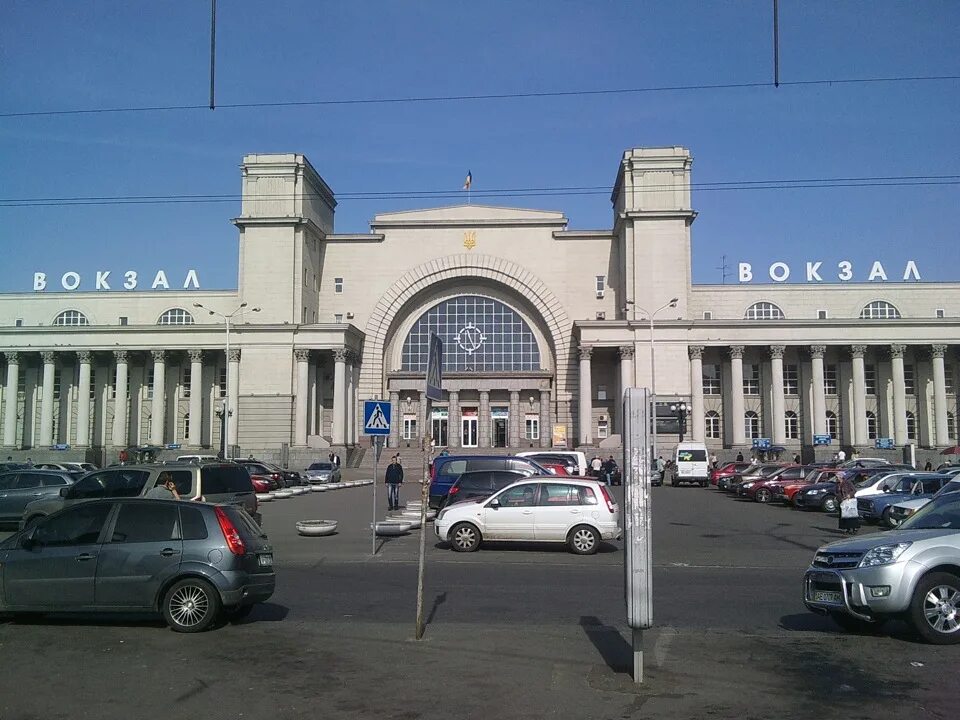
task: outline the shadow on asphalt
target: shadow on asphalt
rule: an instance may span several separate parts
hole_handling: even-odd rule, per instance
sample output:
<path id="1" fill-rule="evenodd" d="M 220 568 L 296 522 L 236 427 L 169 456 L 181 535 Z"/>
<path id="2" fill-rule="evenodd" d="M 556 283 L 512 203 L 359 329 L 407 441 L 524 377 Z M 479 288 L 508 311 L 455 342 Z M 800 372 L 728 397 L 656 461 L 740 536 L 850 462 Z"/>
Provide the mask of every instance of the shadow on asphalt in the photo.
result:
<path id="1" fill-rule="evenodd" d="M 603 624 L 596 616 L 581 616 L 579 622 L 588 638 L 597 650 L 604 662 L 612 671 L 622 674 L 632 674 L 633 652 L 632 646 L 623 637 L 617 628 Z"/>
<path id="2" fill-rule="evenodd" d="M 907 623 L 896 620 L 890 620 L 885 623 L 874 628 L 866 628 L 861 631 L 844 630 L 828 617 L 811 612 L 783 616 L 779 620 L 779 628 L 793 632 L 812 632 L 833 635 L 848 635 L 868 637 L 884 637 L 913 644 L 923 644 L 921 640 Z"/>
<path id="3" fill-rule="evenodd" d="M 437 594 L 430 611 L 425 621 L 426 626 L 427 625 L 431 624 L 440 605 L 444 604 L 447 599 L 447 591 Z"/>
<path id="4" fill-rule="evenodd" d="M 265 603 L 257 603 L 247 617 L 230 622 L 234 625 L 245 625 L 260 622 L 281 622 L 289 615 L 290 609 L 284 606 L 274 603 L 267 602 Z"/>
<path id="5" fill-rule="evenodd" d="M 476 552 L 480 553 L 501 551 L 516 552 L 553 552 L 563 554 L 571 554 L 566 543 L 554 542 L 511 542 L 489 541 L 484 540 Z M 603 540 L 597 550 L 597 554 L 607 554 L 620 551 L 618 547 Z M 449 542 L 439 541 L 432 546 L 437 550 L 451 550 Z"/>

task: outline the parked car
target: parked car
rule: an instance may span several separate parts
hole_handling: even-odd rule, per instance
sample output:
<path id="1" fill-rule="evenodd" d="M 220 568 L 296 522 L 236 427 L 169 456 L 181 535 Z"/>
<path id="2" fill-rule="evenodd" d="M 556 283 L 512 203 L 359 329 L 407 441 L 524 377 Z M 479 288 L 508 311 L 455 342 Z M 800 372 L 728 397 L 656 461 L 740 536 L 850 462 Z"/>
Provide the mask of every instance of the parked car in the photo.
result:
<path id="1" fill-rule="evenodd" d="M 580 451 L 566 450 L 552 448 L 545 453 L 554 456 L 560 456 L 568 459 L 574 462 L 577 469 L 572 474 L 583 476 L 587 476 L 588 461 L 584 452 Z M 516 457 L 530 457 L 536 460 L 536 455 L 545 454 L 544 450 L 538 451 L 525 451 L 517 453 Z"/>
<path id="2" fill-rule="evenodd" d="M 0 473 L 0 523 L 19 523 L 27 504 L 41 498 L 58 497 L 61 489 L 74 483 L 85 473 L 56 470 L 43 470 L 28 468 L 22 470 Z"/>
<path id="3" fill-rule="evenodd" d="M 864 468 L 890 466 L 891 464 L 889 460 L 883 458 L 869 457 L 861 457 L 854 459 L 850 459 L 838 464 L 838 467 L 842 469 L 848 469 L 857 467 Z"/>
<path id="4" fill-rule="evenodd" d="M 914 473 L 902 477 L 892 489 L 882 494 L 869 497 L 858 498 L 857 505 L 860 517 L 866 522 L 880 522 L 887 527 L 894 527 L 891 517 L 893 505 L 903 500 L 921 498 L 930 498 L 950 480 L 950 476 L 931 473 Z"/>
<path id="5" fill-rule="evenodd" d="M 263 479 L 269 480 L 270 490 L 275 490 L 287 487 L 283 473 L 278 469 L 271 467 L 264 463 L 253 460 L 235 460 L 234 462 L 245 470 L 249 474 L 251 478 L 256 477 L 260 479 L 262 484 Z"/>
<path id="6" fill-rule="evenodd" d="M 839 503 L 837 499 L 837 482 L 839 478 L 838 474 L 823 482 L 816 483 L 802 487 L 796 492 L 793 498 L 794 506 L 801 509 L 817 509 L 829 513 L 838 511 Z"/>
<path id="7" fill-rule="evenodd" d="M 594 554 L 603 540 L 620 538 L 619 508 L 605 485 L 592 480 L 531 478 L 510 485 L 487 499 L 457 503 L 441 510 L 434 523 L 436 535 L 443 541 L 449 542 L 453 550 L 460 552 L 476 551 L 483 541 L 553 542 L 566 543 L 571 552 L 578 554 Z"/>
<path id="8" fill-rule="evenodd" d="M 739 494 L 741 484 L 745 482 L 752 482 L 757 481 L 761 478 L 769 475 L 786 466 L 786 463 L 765 463 L 761 464 L 752 464 L 745 470 L 729 479 L 726 488 L 727 492 L 735 494 Z"/>
<path id="9" fill-rule="evenodd" d="M 187 463 L 220 462 L 219 458 L 215 455 L 194 454 L 190 455 L 181 455 L 176 458 L 176 462 Z"/>
<path id="10" fill-rule="evenodd" d="M 454 481 L 442 503 L 441 508 L 465 501 L 488 497 L 497 491 L 527 477 L 521 472 L 513 470 L 483 470 L 466 472 L 462 474 Z"/>
<path id="11" fill-rule="evenodd" d="M 237 506 L 124 498 L 92 501 L 71 505 L 0 542 L 0 612 L 159 612 L 175 632 L 199 632 L 212 626 L 223 613 L 236 618 L 248 614 L 253 605 L 271 598 L 275 585 L 272 549 L 262 531 Z"/>
<path id="12" fill-rule="evenodd" d="M 920 497 L 903 501 L 893 505 L 890 515 L 891 524 L 897 528 L 904 521 L 934 499 L 950 493 L 960 492 L 960 479 L 954 477 L 930 498 Z"/>
<path id="13" fill-rule="evenodd" d="M 477 470 L 515 470 L 527 476 L 538 475 L 550 475 L 547 470 L 528 457 L 515 456 L 448 455 L 435 457 L 432 468 L 432 478 L 429 490 L 429 508 L 439 509 L 443 500 L 456 478 L 465 472 Z"/>
<path id="14" fill-rule="evenodd" d="M 857 498 L 879 495 L 887 492 L 897 484 L 901 478 L 916 471 L 911 468 L 906 470 L 898 470 L 886 472 L 875 472 L 871 474 L 866 474 L 864 480 L 855 482 L 857 489 L 855 496 Z"/>
<path id="15" fill-rule="evenodd" d="M 771 489 L 773 494 L 771 502 L 792 503 L 797 493 L 802 489 L 811 485 L 828 481 L 836 476 L 840 471 L 836 468 L 814 467 L 806 476 L 790 482 L 772 484 Z"/>
<path id="16" fill-rule="evenodd" d="M 788 483 L 800 480 L 806 476 L 812 468 L 805 465 L 790 465 L 776 470 L 768 475 L 761 476 L 755 480 L 741 483 L 737 493 L 761 503 L 769 503 L 773 498 L 772 486 L 777 483 Z"/>
<path id="17" fill-rule="evenodd" d="M 571 454 L 560 454 L 552 452 L 542 451 L 540 452 L 519 453 L 517 457 L 526 457 L 549 469 L 548 465 L 563 465 L 566 474 L 571 476 L 580 475 L 580 466 L 578 460 Z"/>
<path id="18" fill-rule="evenodd" d="M 562 464 L 550 463 L 539 461 L 539 464 L 547 470 L 551 475 L 556 476 L 567 477 L 571 476 L 567 466 Z"/>
<path id="19" fill-rule="evenodd" d="M 936 644 L 960 643 L 960 578 L 955 569 L 960 566 L 960 493 L 949 493 L 931 502 L 903 523 L 899 529 L 880 535 L 874 534 L 835 542 L 818 549 L 803 581 L 803 601 L 810 611 L 831 616 L 843 629 L 856 630 L 878 626 L 891 617 L 904 618 L 925 641 Z"/>
<path id="20" fill-rule="evenodd" d="M 701 442 L 681 442 L 676 446 L 673 458 L 674 462 L 671 474 L 671 485 L 675 487 L 683 483 L 695 483 L 705 488 L 708 484 L 709 473 L 708 454 L 705 444 Z"/>
<path id="21" fill-rule="evenodd" d="M 202 465 L 186 464 L 154 464 L 114 466 L 87 474 L 71 486 L 60 489 L 57 495 L 37 499 L 27 504 L 22 514 L 21 527 L 28 527 L 43 518 L 73 505 L 97 499 L 141 497 L 155 487 L 161 473 L 170 474 L 182 499 L 202 500 L 212 503 L 222 503 L 241 506 L 259 523 L 258 505 L 250 476 L 239 466 L 233 463 L 219 463 Z"/>
<path id="22" fill-rule="evenodd" d="M 717 486 L 719 490 L 726 490 L 726 482 L 721 486 L 720 481 L 728 479 L 741 473 L 751 467 L 751 462 L 729 462 L 710 471 L 709 478 L 710 483 Z"/>
<path id="23" fill-rule="evenodd" d="M 307 484 L 313 484 L 336 483 L 341 481 L 341 476 L 340 469 L 333 463 L 324 461 L 312 463 L 304 472 Z"/>

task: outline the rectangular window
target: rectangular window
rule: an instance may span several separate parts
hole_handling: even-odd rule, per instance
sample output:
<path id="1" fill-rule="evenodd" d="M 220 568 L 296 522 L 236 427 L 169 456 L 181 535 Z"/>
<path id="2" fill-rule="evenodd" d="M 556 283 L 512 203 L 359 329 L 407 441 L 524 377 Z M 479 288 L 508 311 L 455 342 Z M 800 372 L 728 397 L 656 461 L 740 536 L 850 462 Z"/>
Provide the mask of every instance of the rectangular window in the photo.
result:
<path id="1" fill-rule="evenodd" d="M 743 367 L 744 376 L 743 383 L 743 391 L 745 395 L 760 395 L 760 366 L 757 364 L 745 364 Z"/>
<path id="2" fill-rule="evenodd" d="M 904 365 L 904 377 L 905 395 L 915 395 L 915 366 L 911 365 Z"/>
<path id="3" fill-rule="evenodd" d="M 335 277 L 334 280 L 334 293 L 342 293 L 343 291 L 344 281 L 342 277 Z"/>
<path id="4" fill-rule="evenodd" d="M 712 439 L 718 439 L 721 437 L 720 432 L 720 415 L 714 411 L 706 413 L 705 420 L 705 437 Z"/>
<path id="5" fill-rule="evenodd" d="M 119 316 L 118 321 L 120 326 L 126 326 L 128 323 L 128 317 L 126 316 Z"/>
<path id="6" fill-rule="evenodd" d="M 877 387 L 876 366 L 871 364 L 865 364 L 864 368 L 865 376 L 865 382 L 866 394 L 875 396 L 877 393 Z"/>
<path id="7" fill-rule="evenodd" d="M 792 411 L 788 411 L 785 415 L 784 419 L 785 427 L 785 435 L 786 439 L 799 439 L 799 419 L 796 413 Z"/>
<path id="8" fill-rule="evenodd" d="M 785 395 L 794 396 L 799 395 L 799 372 L 798 365 L 794 364 L 788 364 L 783 366 L 783 375 L 784 391 Z"/>
<path id="9" fill-rule="evenodd" d="M 607 420 L 599 420 L 597 427 L 597 439 L 607 439 L 609 432 L 609 425 Z"/>
<path id="10" fill-rule="evenodd" d="M 343 322 L 343 314 L 334 314 L 334 322 L 338 324 L 339 324 Z"/>
<path id="11" fill-rule="evenodd" d="M 704 311 L 703 314 L 703 319 L 706 320 L 711 320 L 713 319 L 713 315 L 712 311 Z"/>
<path id="12" fill-rule="evenodd" d="M 828 311 L 826 310 L 820 309 L 822 310 L 818 310 L 818 319 L 823 320 L 827 319 L 828 317 Z"/>
<path id="13" fill-rule="evenodd" d="M 954 368 L 950 365 L 945 365 L 944 372 L 945 370 L 945 388 L 946 394 L 950 395 L 954 393 Z"/>
<path id="14" fill-rule="evenodd" d="M 721 369 L 719 364 L 703 364 L 703 395 L 713 395 L 717 396 L 721 395 Z"/>
<path id="15" fill-rule="evenodd" d="M 152 399 L 153 397 L 154 375 L 154 371 L 151 367 L 147 370 L 146 381 L 146 399 Z"/>
<path id="16" fill-rule="evenodd" d="M 824 382 L 825 394 L 829 396 L 836 396 L 838 393 L 838 385 L 837 366 L 834 364 L 824 366 Z"/>
<path id="17" fill-rule="evenodd" d="M 530 440 L 539 440 L 540 436 L 539 421 L 539 417 L 535 416 L 527 416 L 525 420 L 525 439 Z"/>
<path id="18" fill-rule="evenodd" d="M 607 389 L 606 385 L 597 385 L 597 400 L 607 400 Z"/>
<path id="19" fill-rule="evenodd" d="M 941 308 L 937 308 L 935 312 L 935 317 L 939 319 L 943 319 L 945 316 L 945 310 Z"/>
<path id="20" fill-rule="evenodd" d="M 61 372 L 59 366 L 54 370 L 53 393 L 53 397 L 54 401 L 59 401 L 61 393 Z"/>
<path id="21" fill-rule="evenodd" d="M 415 440 L 417 437 L 417 421 L 416 416 L 404 416 L 403 421 L 403 440 Z"/>
<path id="22" fill-rule="evenodd" d="M 308 308 L 304 306 L 302 310 L 302 315 L 301 324 L 306 324 L 307 320 L 307 316 Z"/>
<path id="23" fill-rule="evenodd" d="M 227 395 L 227 368 L 222 366 L 219 370 L 219 377 L 218 382 L 220 394 L 221 398 Z"/>
<path id="24" fill-rule="evenodd" d="M 596 291 L 597 297 L 603 297 L 605 289 L 605 275 L 596 275 Z"/>
<path id="25" fill-rule="evenodd" d="M 23 319 L 19 318 L 18 317 L 15 321 L 15 326 L 18 327 L 22 327 L 23 325 Z"/>

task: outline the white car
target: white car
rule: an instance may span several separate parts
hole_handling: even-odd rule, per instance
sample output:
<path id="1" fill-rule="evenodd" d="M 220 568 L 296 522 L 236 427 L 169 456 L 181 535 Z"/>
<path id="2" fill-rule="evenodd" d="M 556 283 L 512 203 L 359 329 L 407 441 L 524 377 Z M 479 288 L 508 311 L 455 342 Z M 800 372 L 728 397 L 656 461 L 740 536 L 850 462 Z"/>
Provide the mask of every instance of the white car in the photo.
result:
<path id="1" fill-rule="evenodd" d="M 858 489 L 855 494 L 855 498 L 867 497 L 884 494 L 886 492 L 893 489 L 901 478 L 907 475 L 912 474 L 911 471 L 898 471 L 887 474 L 880 473 L 869 479 L 867 483 Z"/>
<path id="2" fill-rule="evenodd" d="M 595 554 L 602 540 L 620 539 L 619 508 L 605 486 L 597 481 L 568 478 L 554 479 L 536 477 L 516 482 L 487 498 L 459 503 L 443 509 L 434 521 L 435 532 L 441 540 L 449 542 L 453 550 L 460 552 L 476 551 L 482 541 L 517 541 L 566 543 L 574 554 Z"/>

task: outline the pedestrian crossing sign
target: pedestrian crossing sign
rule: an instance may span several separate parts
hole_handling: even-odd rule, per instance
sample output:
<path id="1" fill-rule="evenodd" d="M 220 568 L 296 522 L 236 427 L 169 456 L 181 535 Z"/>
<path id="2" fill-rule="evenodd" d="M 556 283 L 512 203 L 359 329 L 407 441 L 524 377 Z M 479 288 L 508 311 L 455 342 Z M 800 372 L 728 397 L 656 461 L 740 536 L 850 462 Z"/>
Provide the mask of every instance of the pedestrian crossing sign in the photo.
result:
<path id="1" fill-rule="evenodd" d="M 391 413 L 392 407 L 390 401 L 380 400 L 366 400 L 364 403 L 364 434 L 375 436 L 384 436 L 389 435 L 391 426 Z"/>
<path id="2" fill-rule="evenodd" d="M 442 397 L 442 378 L 443 344 L 442 340 L 435 334 L 431 334 L 429 345 L 428 359 L 426 377 L 426 395 L 428 399 L 435 401 L 441 401 Z"/>

